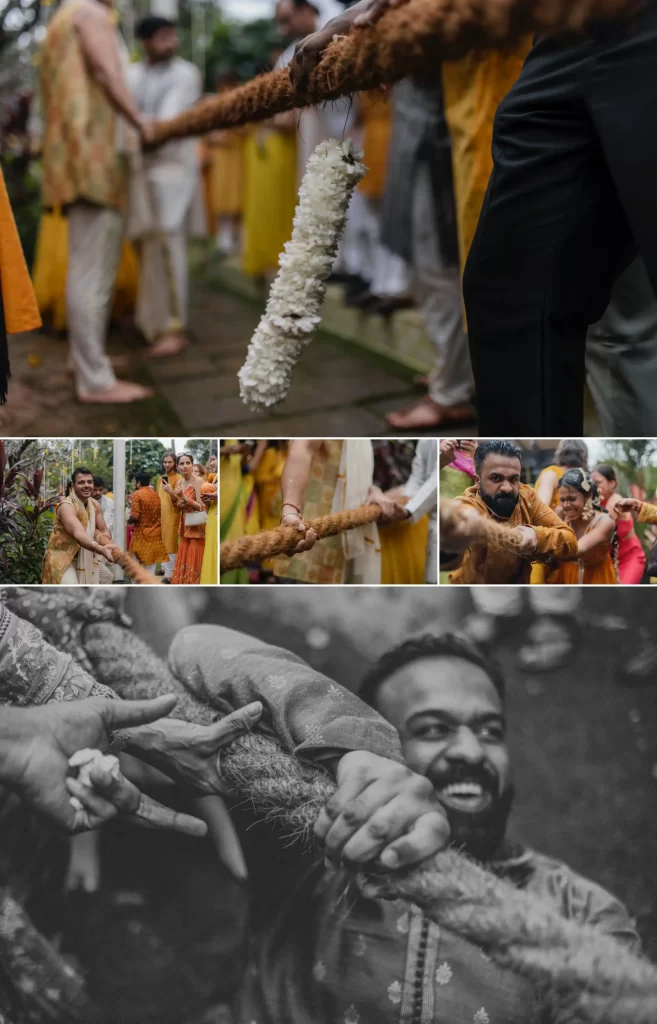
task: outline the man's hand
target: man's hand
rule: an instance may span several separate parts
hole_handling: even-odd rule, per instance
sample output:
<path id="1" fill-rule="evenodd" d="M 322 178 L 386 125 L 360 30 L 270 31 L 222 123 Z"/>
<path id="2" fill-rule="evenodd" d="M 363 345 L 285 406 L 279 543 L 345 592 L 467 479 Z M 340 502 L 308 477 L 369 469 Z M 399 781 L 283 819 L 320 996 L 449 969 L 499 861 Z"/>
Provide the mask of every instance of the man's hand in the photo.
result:
<path id="1" fill-rule="evenodd" d="M 295 54 L 290 66 L 291 83 L 296 87 L 305 81 L 319 62 L 326 48 L 337 37 L 348 35 L 355 28 L 367 27 L 372 24 L 391 7 L 401 6 L 409 0 L 359 0 L 361 1 L 329 22 L 320 30 L 300 42 L 296 48 Z"/>
<path id="2" fill-rule="evenodd" d="M 614 510 L 620 513 L 635 513 L 637 514 L 641 512 L 643 502 L 638 499 L 633 498 L 622 498 L 615 503 Z"/>
<path id="3" fill-rule="evenodd" d="M 379 525 L 383 525 L 408 518 L 409 513 L 405 507 L 384 494 L 379 487 L 372 485 L 369 490 L 364 504 L 376 504 L 381 508 L 382 514 L 377 521 Z"/>
<path id="4" fill-rule="evenodd" d="M 100 698 L 90 698 L 78 701 L 60 702 L 29 708 L 4 708 L 0 713 L 2 739 L 0 761 L 0 779 L 15 791 L 38 813 L 42 814 L 58 827 L 72 834 L 96 826 L 87 824 L 85 815 L 71 805 L 68 784 L 71 780 L 69 759 L 83 748 L 107 750 L 112 731 L 153 722 L 169 714 L 177 702 L 173 695 L 142 701 L 107 700 Z M 125 809 L 131 814 L 139 809 L 141 796 L 123 777 L 108 784 L 107 799 L 97 820 L 98 824 Z M 165 818 L 160 817 L 159 824 L 189 832 L 194 819 L 178 815 L 166 808 L 161 808 Z M 194 834 L 204 834 L 206 828 L 197 821 L 191 828 Z M 117 797 L 118 804 L 108 806 Z"/>
<path id="5" fill-rule="evenodd" d="M 376 864 L 390 870 L 415 864 L 445 848 L 449 839 L 449 825 L 429 780 L 398 763 L 364 751 L 356 751 L 345 755 L 339 763 L 337 776 L 338 790 L 320 814 L 315 825 L 315 836 L 324 843 L 327 858 L 332 864 L 353 867 Z"/>
<path id="6" fill-rule="evenodd" d="M 479 514 L 473 509 L 463 505 L 454 522 L 441 515 L 440 528 L 440 549 L 447 554 L 460 554 L 467 550 L 479 535 Z"/>
<path id="7" fill-rule="evenodd" d="M 155 122 L 140 117 L 136 126 L 142 145 L 147 146 L 152 145 L 155 137 Z"/>
<path id="8" fill-rule="evenodd" d="M 536 533 L 532 527 L 526 526 L 518 526 L 513 529 L 512 533 L 520 538 L 522 542 L 518 549 L 518 553 L 523 556 L 528 556 L 535 553 L 538 545 L 538 539 Z"/>
<path id="9" fill-rule="evenodd" d="M 168 719 L 130 731 L 126 748 L 128 752 L 156 768 L 195 795 L 226 793 L 229 788 L 221 776 L 219 762 L 220 751 L 238 736 L 248 732 L 256 726 L 262 715 L 262 703 L 253 702 L 208 726 L 197 725 L 175 719 Z"/>
<path id="10" fill-rule="evenodd" d="M 281 526 L 295 526 L 300 535 L 300 538 L 297 544 L 287 554 L 289 555 L 301 553 L 310 550 L 318 540 L 317 533 L 312 529 L 308 529 L 301 516 L 295 512 L 290 512 L 282 516 L 281 521 Z"/>
<path id="11" fill-rule="evenodd" d="M 363 6 L 363 10 L 359 12 L 354 22 L 355 28 L 365 27 L 374 23 L 391 8 L 403 6 L 409 0 L 370 0 Z"/>
<path id="12" fill-rule="evenodd" d="M 107 560 L 110 564 L 114 563 L 113 549 L 113 545 L 98 545 L 95 550 L 98 555 Z"/>

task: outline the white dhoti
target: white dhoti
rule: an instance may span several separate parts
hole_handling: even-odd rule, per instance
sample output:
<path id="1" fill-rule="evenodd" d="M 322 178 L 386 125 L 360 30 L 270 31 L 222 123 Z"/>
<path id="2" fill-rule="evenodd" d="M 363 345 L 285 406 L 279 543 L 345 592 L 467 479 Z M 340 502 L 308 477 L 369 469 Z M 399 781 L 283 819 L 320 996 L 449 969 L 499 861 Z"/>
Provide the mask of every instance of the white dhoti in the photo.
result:
<path id="1" fill-rule="evenodd" d="M 427 165 L 419 165 L 414 183 L 412 236 L 413 240 L 414 289 L 425 321 L 426 328 L 435 350 L 436 361 L 429 377 L 429 396 L 442 406 L 453 406 L 470 402 L 475 392 L 467 338 L 463 322 L 460 274 L 458 267 L 446 267 L 441 256 L 436 224 L 431 176 Z"/>
<path id="2" fill-rule="evenodd" d="M 75 372 L 77 394 L 82 397 L 110 388 L 115 384 L 116 378 L 106 351 L 106 337 L 116 276 L 120 260 L 124 221 L 121 213 L 117 210 L 95 206 L 84 201 L 77 201 L 68 208 L 68 261 L 66 297 L 70 349 Z"/>

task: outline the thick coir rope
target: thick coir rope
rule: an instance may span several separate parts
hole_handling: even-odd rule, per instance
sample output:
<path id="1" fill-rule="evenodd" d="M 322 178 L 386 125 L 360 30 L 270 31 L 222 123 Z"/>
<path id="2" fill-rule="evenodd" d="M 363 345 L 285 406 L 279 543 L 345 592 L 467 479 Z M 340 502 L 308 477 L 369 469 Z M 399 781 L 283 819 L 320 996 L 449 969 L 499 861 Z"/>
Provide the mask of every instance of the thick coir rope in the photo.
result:
<path id="1" fill-rule="evenodd" d="M 358 877 L 358 885 L 366 897 L 401 898 L 422 908 L 432 920 L 478 945 L 494 962 L 523 976 L 540 988 L 548 1019 L 564 1024 L 654 1024 L 657 1020 L 657 969 L 594 928 L 563 919 L 555 904 L 518 888 L 480 867 L 456 851 L 448 850 L 412 870 Z M 277 821 L 286 833 L 311 843 L 313 822 L 336 788 L 331 778 L 321 768 L 299 760 L 257 732 L 235 740 L 221 752 L 221 773 L 259 817 Z M 182 695 L 173 716 L 204 724 L 217 714 L 184 689 L 182 684 L 141 640 L 113 623 L 95 623 L 85 628 L 85 647 L 96 677 L 125 698 L 146 698 L 173 691 Z"/>
<path id="2" fill-rule="evenodd" d="M 112 547 L 113 561 L 123 569 L 124 573 L 132 579 L 135 584 L 143 585 L 152 584 L 159 584 L 161 581 L 149 572 L 146 569 L 118 547 Z"/>
<path id="3" fill-rule="evenodd" d="M 206 100 L 175 118 L 155 124 L 154 145 L 172 138 L 201 134 L 216 129 L 224 129 L 270 118 L 275 114 L 320 103 L 392 83 L 410 75 L 435 74 L 440 60 L 459 58 L 471 50 L 505 48 L 530 31 L 539 34 L 561 31 L 580 31 L 590 19 L 607 19 L 626 14 L 640 5 L 641 0 L 410 0 L 406 5 L 388 10 L 376 25 L 358 30 L 333 41 L 306 82 L 293 87 L 286 68 L 258 77 L 244 86 Z"/>
<path id="4" fill-rule="evenodd" d="M 257 563 L 267 558 L 290 552 L 300 540 L 300 532 L 293 526 L 281 526 L 273 530 L 224 542 L 220 545 L 220 573 Z M 320 539 L 331 536 L 366 525 L 377 520 L 381 515 L 381 508 L 377 505 L 370 504 L 361 506 L 356 509 L 324 516 L 305 522 L 306 528 L 314 530 Z"/>

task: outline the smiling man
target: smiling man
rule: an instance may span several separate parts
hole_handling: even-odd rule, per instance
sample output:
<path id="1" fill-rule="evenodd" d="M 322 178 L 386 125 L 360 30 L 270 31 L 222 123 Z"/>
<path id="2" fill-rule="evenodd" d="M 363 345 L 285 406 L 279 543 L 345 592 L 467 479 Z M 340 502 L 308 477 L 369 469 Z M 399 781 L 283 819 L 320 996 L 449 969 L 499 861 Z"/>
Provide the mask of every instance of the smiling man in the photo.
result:
<path id="1" fill-rule="evenodd" d="M 521 482 L 521 450 L 509 440 L 488 440 L 479 444 L 475 457 L 475 482 L 459 499 L 462 504 L 483 516 L 491 517 L 513 529 L 519 540 L 517 552 L 490 548 L 486 542 L 471 542 L 467 521 L 459 532 L 441 537 L 441 568 L 451 570 L 449 579 L 452 584 L 508 584 L 529 583 L 532 561 L 571 558 L 577 553 L 577 540 L 572 530 L 546 505 L 539 499 L 534 489 Z"/>
<path id="2" fill-rule="evenodd" d="M 93 497 L 95 486 L 93 473 L 85 467 L 78 467 L 73 471 L 71 493 L 57 506 L 55 520 L 44 559 L 42 584 L 85 584 L 96 585 L 101 583 L 101 572 L 104 567 L 103 558 L 112 563 L 111 538 L 99 504 Z"/>

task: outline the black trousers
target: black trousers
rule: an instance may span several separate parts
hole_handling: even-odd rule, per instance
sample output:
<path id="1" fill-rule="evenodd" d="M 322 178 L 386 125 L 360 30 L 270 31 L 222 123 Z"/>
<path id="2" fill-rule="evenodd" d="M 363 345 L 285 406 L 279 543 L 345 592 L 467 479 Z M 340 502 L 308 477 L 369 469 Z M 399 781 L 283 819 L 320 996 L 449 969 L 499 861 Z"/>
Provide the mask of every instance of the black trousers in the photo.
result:
<path id="1" fill-rule="evenodd" d="M 597 27 L 583 40 L 549 38 L 538 41 L 528 57 L 519 80 L 497 110 L 493 141 L 494 169 L 464 275 L 464 292 L 481 436 L 575 436 L 582 435 L 586 332 L 605 313 L 614 281 L 640 251 L 657 294 L 657 0 L 652 0 L 630 24 Z"/>

